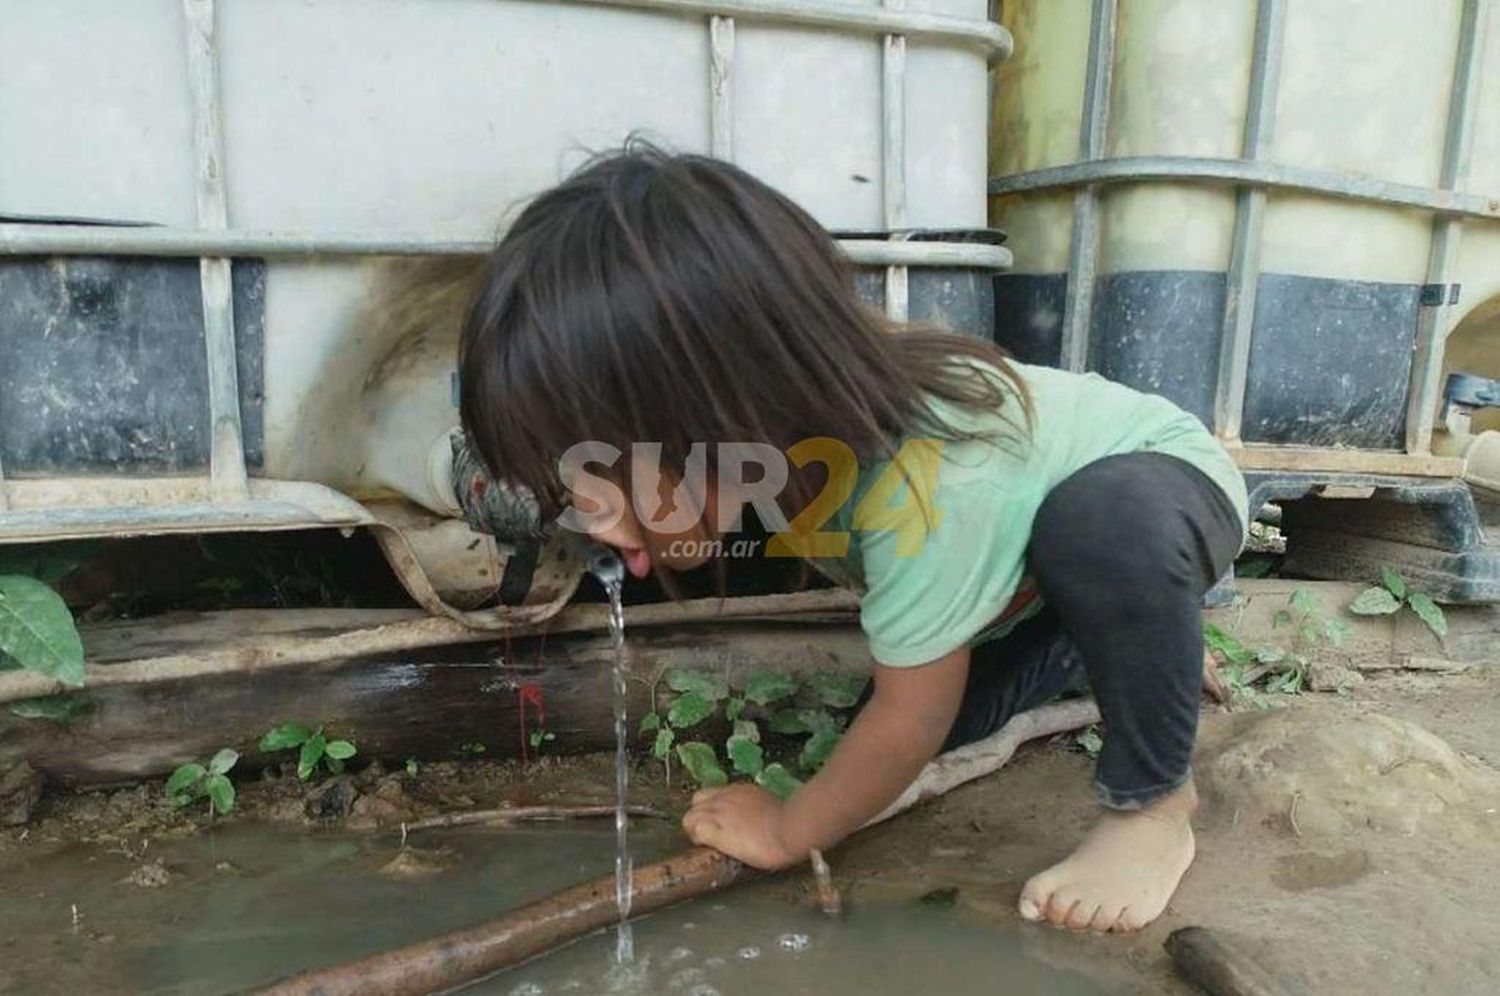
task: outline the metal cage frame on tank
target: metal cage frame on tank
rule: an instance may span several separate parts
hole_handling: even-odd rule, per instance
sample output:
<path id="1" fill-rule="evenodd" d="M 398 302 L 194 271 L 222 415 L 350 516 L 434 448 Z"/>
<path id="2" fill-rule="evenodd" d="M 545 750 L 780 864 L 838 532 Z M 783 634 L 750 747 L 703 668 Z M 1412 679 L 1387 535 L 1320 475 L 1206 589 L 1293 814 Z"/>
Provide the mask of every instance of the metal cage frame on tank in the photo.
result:
<path id="1" fill-rule="evenodd" d="M 1249 483 L 1252 509 L 1282 503 L 1289 569 L 1314 577 L 1369 579 L 1394 565 L 1435 596 L 1452 602 L 1500 602 L 1500 545 L 1484 527 L 1500 528 L 1500 495 L 1466 479 L 1465 441 L 1450 439 L 1439 419 L 1448 333 L 1499 288 L 1462 288 L 1461 250 L 1467 225 L 1500 232 L 1500 197 L 1469 189 L 1478 110 L 1488 54 L 1491 76 L 1498 58 L 1490 0 L 1456 0 L 1441 11 L 1454 39 L 1435 184 L 1418 185 L 1345 170 L 1322 169 L 1276 160 L 1277 117 L 1288 47 L 1288 0 L 1255 0 L 1250 38 L 1243 30 L 1229 41 L 1248 47 L 1244 108 L 1238 155 L 1147 154 L 1148 141 L 1113 134 L 1110 114 L 1121 106 L 1115 80 L 1125 65 L 1135 87 L 1142 85 L 1141 49 L 1193 71 L 1180 46 L 1165 53 L 1139 23 L 1122 26 L 1120 0 L 1091 0 L 1085 57 L 1075 4 L 1038 7 L 1029 0 L 1006 0 L 1001 19 L 1016 32 L 1019 58 L 1025 58 L 1028 36 L 1065 37 L 1083 60 L 1076 156 L 1059 165 L 1056 125 L 1009 90 L 1029 69 L 1013 62 L 997 78 L 992 160 L 1040 163 L 991 176 L 992 220 L 1018 239 L 1017 267 L 996 279 L 997 339 L 1023 359 L 1102 374 L 1168 396 L 1203 419 L 1235 456 Z M 1325 279 L 1266 270 L 1263 252 L 1268 213 L 1279 197 L 1285 204 L 1344 204 L 1426 214 L 1425 278 L 1412 284 Z M 1131 267 L 1130 247 L 1116 250 L 1123 273 L 1100 273 L 1107 196 L 1176 189 L 1196 198 L 1218 190 L 1234 199 L 1224 269 Z M 1028 240 L 1013 225 L 1064 224 L 1072 217 L 1066 248 L 1041 265 L 1027 259 Z M 1137 116 L 1162 113 L 1149 87 L 1129 92 Z M 1239 5 L 1225 5 L 1216 15 L 1243 19 Z M 1231 102 L 1237 89 L 1221 86 L 1213 99 Z M 1124 56 L 1118 49 L 1127 30 L 1136 32 Z M 1216 64 L 1233 61 L 1222 47 L 1213 50 Z M 1308 70 L 1309 44 L 1302 44 L 1300 71 Z M 1199 147 L 1212 147 L 1215 137 L 1194 135 Z M 1024 150 L 1004 150 L 1005 142 L 1031 142 Z M 1185 12 L 1175 8 L 1156 12 L 1166 19 Z M 1500 377 L 1500 368 L 1471 371 Z"/>

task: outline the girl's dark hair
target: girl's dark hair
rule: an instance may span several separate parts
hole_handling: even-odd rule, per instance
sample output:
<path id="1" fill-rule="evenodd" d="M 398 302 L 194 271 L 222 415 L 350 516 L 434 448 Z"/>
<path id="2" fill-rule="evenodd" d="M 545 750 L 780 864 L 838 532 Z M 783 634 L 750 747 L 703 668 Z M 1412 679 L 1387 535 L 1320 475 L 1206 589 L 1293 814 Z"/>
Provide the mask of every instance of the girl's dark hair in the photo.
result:
<path id="1" fill-rule="evenodd" d="M 629 454 L 632 442 L 660 442 L 664 466 L 681 468 L 693 442 L 707 443 L 711 469 L 717 442 L 767 442 L 783 450 L 808 437 L 829 436 L 846 443 L 861 458 L 893 454 L 903 437 L 970 438 L 966 431 L 935 416 L 928 402 L 937 398 L 970 409 L 1001 410 L 1018 433 L 1030 422 L 1025 387 L 998 347 L 973 337 L 894 323 L 859 302 L 852 268 L 829 234 L 790 199 L 731 164 L 695 155 L 672 155 L 638 140 L 621 150 L 598 158 L 527 206 L 495 250 L 463 330 L 460 365 L 461 417 L 491 473 L 530 486 L 550 513 L 562 503 L 558 458 L 575 443 L 600 439 Z M 802 508 L 817 489 L 794 474 L 785 495 L 789 509 Z"/>

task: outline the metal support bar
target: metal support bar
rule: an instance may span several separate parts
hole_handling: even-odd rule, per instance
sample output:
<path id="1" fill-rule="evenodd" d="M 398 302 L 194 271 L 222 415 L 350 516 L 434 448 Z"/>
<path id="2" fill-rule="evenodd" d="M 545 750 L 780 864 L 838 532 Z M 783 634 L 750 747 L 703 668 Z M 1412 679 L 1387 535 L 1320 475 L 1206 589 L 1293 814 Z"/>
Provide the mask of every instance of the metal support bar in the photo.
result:
<path id="1" fill-rule="evenodd" d="M 0 224 L 0 255 L 100 255 L 178 257 L 217 256 L 279 258 L 312 257 L 467 255 L 484 255 L 495 249 L 493 240 L 400 233 L 336 233 L 320 234 L 229 229 L 222 231 L 152 227 L 129 228 L 61 225 Z M 1011 265 L 1012 255 L 1004 246 L 977 243 L 913 242 L 888 242 L 872 239 L 840 239 L 837 243 L 851 261 L 860 265 L 977 268 L 1005 269 Z"/>
<path id="2" fill-rule="evenodd" d="M 0 512 L 6 511 L 9 507 L 8 488 L 3 471 L 3 465 L 0 465 Z"/>
<path id="3" fill-rule="evenodd" d="M 735 46 L 735 22 L 733 18 L 714 16 L 709 19 L 710 45 L 709 85 L 710 89 L 710 154 L 716 158 L 733 162 L 733 99 L 732 83 Z"/>
<path id="4" fill-rule="evenodd" d="M 50 478 L 17 480 L 11 483 L 10 508 L 0 518 L 0 544 L 128 535 L 305 529 L 315 527 L 349 527 L 371 524 L 372 517 L 359 503 L 323 484 L 252 479 L 244 498 L 224 502 L 213 495 L 211 481 L 201 477 L 149 478 L 102 476 L 87 478 Z"/>
<path id="5" fill-rule="evenodd" d="M 1500 197 L 1396 183 L 1363 176 L 1229 158 L 1181 156 L 1136 156 L 1095 160 L 992 178 L 989 182 L 989 194 L 1000 195 L 1063 189 L 1093 184 L 1194 180 L 1220 184 L 1258 186 L 1431 211 L 1445 215 L 1500 220 Z"/>
<path id="6" fill-rule="evenodd" d="M 1099 246 L 1099 191 L 1096 185 L 1090 184 L 1075 192 L 1061 346 L 1061 365 L 1066 370 L 1081 372 L 1087 367 Z M 1080 160 L 1095 160 L 1104 154 L 1106 147 L 1116 28 L 1117 0 L 1093 0 L 1087 70 L 1080 125 Z"/>
<path id="7" fill-rule="evenodd" d="M 1226 298 L 1214 414 L 1215 430 L 1221 439 L 1232 441 L 1240 438 L 1260 265 L 1266 194 L 1263 188 L 1243 187 L 1237 192 L 1235 221 L 1226 280 Z M 1259 0 L 1242 152 L 1247 161 L 1260 161 L 1270 152 L 1274 133 L 1285 20 L 1285 0 Z"/>
<path id="8" fill-rule="evenodd" d="M 885 229 L 895 232 L 907 226 L 906 130 L 907 92 L 906 86 L 907 44 L 904 35 L 891 34 L 884 37 L 882 55 L 882 113 L 881 136 L 882 158 L 882 207 Z M 909 273 L 905 265 L 892 265 L 887 268 L 885 286 L 885 305 L 887 317 L 894 321 L 905 322 L 909 315 Z M 901 12 L 905 6 L 905 0 L 883 0 L 884 9 Z"/>
<path id="9" fill-rule="evenodd" d="M 1456 60 L 1445 131 L 1444 149 L 1439 183 L 1442 190 L 1454 190 L 1466 181 L 1471 151 L 1477 84 L 1483 60 L 1490 0 L 1465 0 L 1459 30 Z M 1445 293 L 1439 303 L 1420 309 L 1413 356 L 1406 425 L 1406 449 L 1412 454 L 1430 453 L 1446 342 L 1451 325 L 1453 300 Z M 1463 218 L 1439 217 L 1434 219 L 1426 283 L 1446 286 L 1457 260 L 1463 232 Z"/>
<path id="10" fill-rule="evenodd" d="M 987 18 L 966 18 L 880 7 L 868 7 L 842 3 L 810 2 L 806 0 L 569 0 L 580 4 L 658 11 L 701 17 L 714 15 L 746 21 L 773 23 L 779 26 L 798 25 L 878 35 L 898 34 L 936 42 L 965 44 L 979 49 L 991 60 L 1004 60 L 1013 51 L 1013 39 L 1005 28 Z"/>
<path id="11" fill-rule="evenodd" d="M 200 277 L 207 360 L 212 496 L 215 501 L 246 500 L 248 491 L 238 389 L 230 259 L 223 256 L 205 257 L 200 260 Z M 223 144 L 217 81 L 217 48 L 215 34 L 215 0 L 183 0 L 186 30 L 188 80 L 191 92 L 197 183 L 197 210 L 199 226 L 210 231 L 227 229 Z"/>

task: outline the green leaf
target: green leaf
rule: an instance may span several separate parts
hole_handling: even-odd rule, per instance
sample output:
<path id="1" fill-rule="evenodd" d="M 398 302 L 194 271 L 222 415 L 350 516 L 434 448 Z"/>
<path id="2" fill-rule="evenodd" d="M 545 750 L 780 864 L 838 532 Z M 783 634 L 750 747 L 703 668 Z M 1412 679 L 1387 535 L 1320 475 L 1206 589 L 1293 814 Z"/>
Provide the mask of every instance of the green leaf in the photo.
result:
<path id="1" fill-rule="evenodd" d="M 1363 616 L 1392 614 L 1397 611 L 1402 604 L 1398 597 L 1384 587 L 1372 586 L 1360 593 L 1348 607 L 1350 612 Z"/>
<path id="2" fill-rule="evenodd" d="M 760 730 L 757 724 L 751 720 L 740 719 L 733 722 L 732 735 L 743 737 L 757 744 L 761 742 Z"/>
<path id="3" fill-rule="evenodd" d="M 764 752 L 760 745 L 754 741 L 742 736 L 735 735 L 728 738 L 726 745 L 726 752 L 736 772 L 753 777 L 764 768 Z"/>
<path id="4" fill-rule="evenodd" d="M 655 712 L 651 712 L 644 716 L 639 727 L 639 733 L 642 735 L 656 731 L 660 728 L 661 722 L 659 714 Z"/>
<path id="5" fill-rule="evenodd" d="M 754 778 L 755 783 L 771 792 L 783 800 L 787 798 L 803 785 L 802 781 L 794 776 L 781 763 L 774 763 L 762 769 Z"/>
<path id="6" fill-rule="evenodd" d="M 235 790 L 230 780 L 224 774 L 213 774 L 205 781 L 205 790 L 215 810 L 220 813 L 228 813 L 233 810 L 235 802 Z"/>
<path id="7" fill-rule="evenodd" d="M 1278 673 L 1266 685 L 1268 692 L 1287 694 L 1297 694 L 1302 691 L 1304 680 L 1304 672 L 1300 667 Z"/>
<path id="8" fill-rule="evenodd" d="M 785 673 L 769 671 L 759 671 L 747 677 L 744 687 L 744 697 L 750 701 L 762 706 L 768 706 L 794 695 L 797 689 L 797 684 L 793 678 Z"/>
<path id="9" fill-rule="evenodd" d="M 29 577 L 14 575 L 0 576 L 0 651 L 17 661 L 22 667 L 73 687 L 81 686 L 84 681 L 84 652 L 73 617 L 61 597 L 44 583 Z"/>
<path id="10" fill-rule="evenodd" d="M 732 723 L 737 722 L 742 714 L 747 702 L 744 698 L 732 696 L 726 700 L 724 708 L 725 718 Z"/>
<path id="11" fill-rule="evenodd" d="M 328 771 L 334 775 L 341 774 L 345 769 L 345 762 L 339 759 L 328 757 L 325 753 L 324 762 Z"/>
<path id="12" fill-rule="evenodd" d="M 672 704 L 668 712 L 668 723 L 679 729 L 691 728 L 710 716 L 714 711 L 714 702 L 697 691 L 687 691 L 680 695 Z"/>
<path id="13" fill-rule="evenodd" d="M 1254 660 L 1259 663 L 1266 664 L 1276 664 L 1286 659 L 1287 655 L 1285 651 L 1280 648 L 1271 646 L 1257 648 L 1254 654 Z"/>
<path id="14" fill-rule="evenodd" d="M 322 733 L 317 733 L 303 743 L 299 753 L 298 778 L 305 781 L 309 779 L 325 752 L 326 740 Z"/>
<path id="15" fill-rule="evenodd" d="M 1330 642 L 1336 647 L 1341 647 L 1352 633 L 1352 628 L 1347 621 L 1339 617 L 1329 618 L 1325 625 L 1325 630 Z"/>
<path id="16" fill-rule="evenodd" d="M 1103 746 L 1103 740 L 1096 727 L 1091 725 L 1075 737 L 1075 744 L 1091 757 L 1097 757 Z"/>
<path id="17" fill-rule="evenodd" d="M 1292 619 L 1291 613 L 1287 609 L 1282 609 L 1277 611 L 1273 617 L 1273 630 L 1283 625 L 1287 625 L 1291 623 Z"/>
<path id="18" fill-rule="evenodd" d="M 666 673 L 666 683 L 671 690 L 681 693 L 695 692 L 711 702 L 717 702 L 727 697 L 729 693 L 727 678 L 723 675 L 701 671 L 682 669 L 672 669 Z"/>
<path id="19" fill-rule="evenodd" d="M 1435 635 L 1441 638 L 1446 636 L 1448 631 L 1448 625 L 1444 611 L 1427 595 L 1419 592 L 1415 592 L 1409 595 L 1407 603 Z"/>
<path id="20" fill-rule="evenodd" d="M 810 676 L 809 686 L 820 702 L 827 706 L 835 708 L 849 708 L 856 705 L 868 681 L 868 676 L 828 672 L 820 672 Z"/>
<path id="21" fill-rule="evenodd" d="M 790 709 L 783 709 L 774 714 L 768 724 L 771 731 L 778 734 L 789 735 L 808 733 L 810 729 L 804 721 L 801 714 L 804 710 Z"/>
<path id="22" fill-rule="evenodd" d="M 273 728 L 264 735 L 259 744 L 259 748 L 263 753 L 299 747 L 310 739 L 312 732 L 306 727 L 296 723 L 285 723 Z"/>
<path id="23" fill-rule="evenodd" d="M 207 771 L 203 765 L 196 763 L 188 763 L 177 768 L 167 780 L 164 793 L 171 798 L 190 791 L 206 775 Z"/>
<path id="24" fill-rule="evenodd" d="M 1307 589 L 1297 588 L 1290 597 L 1289 601 L 1293 608 L 1305 617 L 1316 615 L 1321 612 L 1321 607 L 1315 597 Z"/>
<path id="25" fill-rule="evenodd" d="M 21 700 L 11 704 L 10 712 L 19 717 L 29 719 L 44 719 L 63 722 L 90 709 L 90 702 L 85 695 L 63 693 L 53 695 Z"/>
<path id="26" fill-rule="evenodd" d="M 1227 664 L 1238 665 L 1246 665 L 1254 659 L 1254 654 L 1239 640 L 1212 623 L 1205 623 L 1203 629 L 1206 647 Z"/>
<path id="27" fill-rule="evenodd" d="M 815 709 L 805 709 L 797 711 L 799 718 L 805 729 L 815 735 L 837 734 L 841 731 L 842 727 L 837 717 L 825 710 Z"/>
<path id="28" fill-rule="evenodd" d="M 209 772 L 214 775 L 222 775 L 233 769 L 239 758 L 238 753 L 231 748 L 224 748 L 217 752 L 211 759 L 208 765 Z"/>
<path id="29" fill-rule="evenodd" d="M 1397 600 L 1404 600 L 1407 595 L 1407 585 L 1401 575 L 1391 567 L 1387 566 L 1382 568 L 1382 584 Z"/>
<path id="30" fill-rule="evenodd" d="M 804 772 L 814 772 L 821 768 L 833 752 L 842 735 L 839 731 L 824 731 L 815 733 L 806 741 L 799 757 L 799 765 Z"/>
<path id="31" fill-rule="evenodd" d="M 326 755 L 337 760 L 346 760 L 355 756 L 357 752 L 355 744 L 347 740 L 334 740 L 326 744 L 325 751 Z"/>
<path id="32" fill-rule="evenodd" d="M 728 777 L 719 764 L 713 748 L 707 743 L 694 741 L 677 745 L 676 752 L 683 766 L 700 786 L 707 787 L 727 785 Z"/>
<path id="33" fill-rule="evenodd" d="M 670 727 L 664 727 L 658 731 L 652 750 L 653 757 L 663 760 L 667 758 L 675 740 L 675 733 Z"/>

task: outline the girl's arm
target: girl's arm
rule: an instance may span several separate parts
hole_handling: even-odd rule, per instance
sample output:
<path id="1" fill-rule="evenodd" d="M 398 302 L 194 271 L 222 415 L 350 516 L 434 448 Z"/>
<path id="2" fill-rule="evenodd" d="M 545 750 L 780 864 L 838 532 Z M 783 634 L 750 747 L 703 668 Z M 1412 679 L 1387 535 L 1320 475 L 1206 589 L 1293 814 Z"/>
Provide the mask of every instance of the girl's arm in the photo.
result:
<path id="1" fill-rule="evenodd" d="M 693 842 L 713 847 L 756 867 L 784 867 L 805 859 L 810 848 L 827 849 L 857 829 L 896 798 L 936 754 L 950 730 L 961 701 L 969 665 L 969 650 L 964 647 L 926 665 L 900 668 L 876 666 L 874 692 L 821 771 L 785 803 L 752 784 L 700 791 L 682 824 Z"/>

